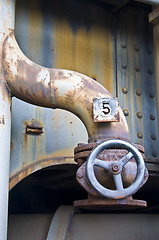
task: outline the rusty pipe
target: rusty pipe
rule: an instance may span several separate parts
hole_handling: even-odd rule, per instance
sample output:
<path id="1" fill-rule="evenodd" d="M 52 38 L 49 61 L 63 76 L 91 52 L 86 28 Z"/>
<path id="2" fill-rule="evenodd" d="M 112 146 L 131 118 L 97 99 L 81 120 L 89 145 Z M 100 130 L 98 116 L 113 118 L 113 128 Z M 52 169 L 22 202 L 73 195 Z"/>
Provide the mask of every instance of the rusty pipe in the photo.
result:
<path id="1" fill-rule="evenodd" d="M 11 125 L 11 96 L 8 87 L 7 87 L 5 79 L 2 68 L 2 55 L 3 43 L 6 37 L 9 33 L 11 28 L 14 29 L 15 9 L 15 0 L 4 0 L 0 2 L 0 239 L 7 240 L 7 235 L 8 213 L 8 204 L 9 180 L 10 158 L 10 147 Z"/>
<path id="2" fill-rule="evenodd" d="M 73 71 L 57 69 L 52 69 L 46 68 L 34 63 L 23 54 L 18 45 L 14 36 L 14 32 L 12 30 L 4 42 L 3 49 L 3 70 L 6 81 L 13 95 L 20 99 L 29 103 L 44 107 L 64 109 L 73 113 L 81 119 L 87 129 L 89 137 L 89 143 L 101 139 L 119 138 L 122 139 L 129 140 L 129 135 L 126 120 L 120 107 L 119 111 L 120 115 L 120 122 L 104 123 L 94 123 L 93 118 L 93 98 L 102 98 L 104 97 L 109 98 L 113 96 L 100 84 L 87 76 Z"/>

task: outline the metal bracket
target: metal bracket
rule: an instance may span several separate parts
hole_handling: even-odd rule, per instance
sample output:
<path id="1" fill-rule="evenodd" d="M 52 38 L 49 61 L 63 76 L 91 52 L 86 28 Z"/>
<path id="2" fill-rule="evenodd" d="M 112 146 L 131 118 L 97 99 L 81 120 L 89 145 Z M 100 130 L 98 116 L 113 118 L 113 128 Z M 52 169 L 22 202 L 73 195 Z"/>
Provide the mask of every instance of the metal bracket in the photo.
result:
<path id="1" fill-rule="evenodd" d="M 118 122 L 119 120 L 119 103 L 117 98 L 94 98 L 93 108 L 93 112 L 94 122 Z"/>
<path id="2" fill-rule="evenodd" d="M 42 125 L 41 127 L 39 123 L 35 122 L 31 122 L 31 124 L 27 123 L 25 133 L 28 134 L 39 135 L 43 133 L 43 129 Z"/>

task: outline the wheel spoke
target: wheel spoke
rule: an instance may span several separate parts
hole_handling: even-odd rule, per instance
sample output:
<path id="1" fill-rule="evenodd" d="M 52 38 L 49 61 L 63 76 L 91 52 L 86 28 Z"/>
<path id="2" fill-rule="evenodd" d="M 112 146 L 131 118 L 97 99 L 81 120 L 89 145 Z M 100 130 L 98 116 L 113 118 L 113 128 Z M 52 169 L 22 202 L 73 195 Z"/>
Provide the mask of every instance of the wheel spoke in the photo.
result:
<path id="1" fill-rule="evenodd" d="M 103 169 L 109 170 L 110 163 L 109 162 L 100 160 L 96 158 L 94 161 L 94 165 L 99 166 L 97 167 L 105 168 Z"/>
<path id="2" fill-rule="evenodd" d="M 121 174 L 116 174 L 118 175 L 113 175 L 114 180 L 117 191 L 118 189 L 119 191 L 124 189 L 123 186 L 123 184 Z"/>
<path id="3" fill-rule="evenodd" d="M 123 167 L 133 158 L 133 154 L 130 152 L 127 154 L 118 161 L 118 164 L 122 167 Z"/>

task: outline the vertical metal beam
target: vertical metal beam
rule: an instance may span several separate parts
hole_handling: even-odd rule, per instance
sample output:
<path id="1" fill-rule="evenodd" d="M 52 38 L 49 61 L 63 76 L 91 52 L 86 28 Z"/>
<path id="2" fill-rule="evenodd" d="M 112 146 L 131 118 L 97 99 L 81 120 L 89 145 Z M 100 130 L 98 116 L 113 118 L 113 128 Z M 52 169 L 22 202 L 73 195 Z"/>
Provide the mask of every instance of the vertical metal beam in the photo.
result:
<path id="1" fill-rule="evenodd" d="M 158 126 L 159 124 L 159 7 L 155 8 L 149 15 L 149 23 L 150 21 L 153 25 L 154 42 L 155 59 L 155 65 L 156 79 L 157 99 L 157 103 L 158 119 Z"/>
<path id="2" fill-rule="evenodd" d="M 3 42 L 10 30 L 14 28 L 14 20 L 15 4 L 15 0 L 0 0 L 0 239 L 6 240 L 7 238 L 7 229 L 8 207 L 8 190 L 9 174 L 10 152 L 10 137 L 11 115 L 10 110 L 11 108 L 11 95 L 8 87 L 7 87 L 3 73 L 2 66 L 2 52 Z"/>

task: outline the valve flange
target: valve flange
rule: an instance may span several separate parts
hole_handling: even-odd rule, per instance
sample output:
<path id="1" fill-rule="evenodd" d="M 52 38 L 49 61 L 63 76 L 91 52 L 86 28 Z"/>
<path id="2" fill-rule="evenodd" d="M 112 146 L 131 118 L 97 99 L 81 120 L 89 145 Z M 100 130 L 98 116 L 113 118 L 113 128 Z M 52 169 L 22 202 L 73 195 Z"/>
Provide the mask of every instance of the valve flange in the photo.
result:
<path id="1" fill-rule="evenodd" d="M 144 160 L 144 148 L 139 144 L 131 144 L 122 140 L 114 140 L 108 140 L 103 142 L 99 144 L 90 144 L 82 145 L 82 144 L 75 148 L 75 159 L 79 164 L 79 168 L 76 176 L 77 180 L 84 189 L 88 192 L 89 196 L 89 203 L 90 201 L 90 196 L 92 196 L 91 204 L 97 205 L 98 199 L 100 199 L 100 204 L 102 206 L 101 201 L 103 201 L 103 207 L 111 206 L 110 202 L 112 201 L 112 205 L 121 206 L 124 200 L 124 207 L 146 207 L 146 201 L 132 200 L 132 195 L 147 181 L 148 177 L 148 172 L 145 167 Z M 87 200 L 81 200 L 74 202 L 75 206 L 85 207 L 88 206 Z M 95 147 L 92 151 L 90 149 Z M 96 200 L 93 200 L 95 196 Z M 112 184 L 114 181 L 115 185 Z M 87 157 L 87 161 L 85 161 Z"/>

